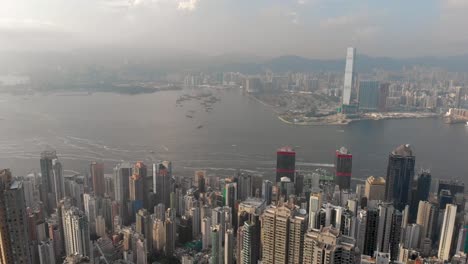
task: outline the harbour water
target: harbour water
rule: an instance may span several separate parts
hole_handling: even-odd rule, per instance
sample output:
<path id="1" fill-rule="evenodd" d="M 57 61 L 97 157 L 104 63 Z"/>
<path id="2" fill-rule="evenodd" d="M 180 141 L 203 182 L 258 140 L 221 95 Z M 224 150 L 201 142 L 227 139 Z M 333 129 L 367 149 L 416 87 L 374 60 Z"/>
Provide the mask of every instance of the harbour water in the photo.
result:
<path id="1" fill-rule="evenodd" d="M 192 176 L 195 169 L 206 169 L 209 174 L 223 176 L 233 174 L 238 168 L 266 177 L 273 177 L 275 164 L 275 150 L 285 144 L 297 149 L 298 169 L 307 171 L 320 164 L 329 169 L 333 162 L 335 149 L 345 145 L 353 154 L 353 177 L 362 178 L 372 175 L 385 176 L 388 153 L 399 144 L 411 143 L 416 155 L 416 167 L 431 169 L 434 177 L 461 179 L 468 183 L 468 172 L 465 165 L 468 160 L 468 128 L 463 124 L 447 125 L 440 119 L 417 119 L 362 121 L 345 126 L 295 126 L 282 123 L 269 107 L 241 94 L 239 90 L 213 90 L 213 94 L 222 100 L 212 106 L 212 111 L 208 111 L 196 100 L 185 101 L 180 107 L 176 105 L 177 97 L 193 91 L 159 91 L 153 94 L 125 95 L 106 93 L 67 96 L 59 95 L 41 95 L 17 96 L 0 94 L 0 167 L 10 167 L 15 175 L 22 175 L 34 170 L 38 171 L 40 151 L 50 148 L 56 149 L 66 171 L 87 172 L 90 161 L 104 161 L 107 173 L 111 173 L 113 165 L 122 160 L 131 161 L 141 160 L 148 163 L 160 160 L 172 160 L 175 174 Z M 187 113 L 194 118 L 186 118 Z"/>

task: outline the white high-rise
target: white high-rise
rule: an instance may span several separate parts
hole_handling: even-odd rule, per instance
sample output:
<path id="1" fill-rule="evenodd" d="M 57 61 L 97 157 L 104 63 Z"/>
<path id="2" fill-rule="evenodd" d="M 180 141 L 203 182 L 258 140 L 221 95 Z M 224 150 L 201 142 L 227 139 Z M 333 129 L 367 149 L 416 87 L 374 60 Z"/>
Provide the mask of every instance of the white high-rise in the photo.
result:
<path id="1" fill-rule="evenodd" d="M 77 255 L 91 257 L 91 247 L 90 240 L 89 223 L 87 218 L 85 214 L 76 207 L 71 207 L 63 210 L 63 225 L 65 244 L 66 256 Z"/>
<path id="2" fill-rule="evenodd" d="M 344 80 L 344 85 L 342 101 L 343 105 L 350 105 L 351 101 L 351 96 L 355 81 L 355 71 L 354 73 L 355 61 L 356 49 L 352 47 L 347 48 L 346 64 Z"/>
<path id="3" fill-rule="evenodd" d="M 457 209 L 457 206 L 452 204 L 447 204 L 444 217 L 440 238 L 439 249 L 438 254 L 438 258 L 447 262 L 450 258 L 450 251 L 452 243 L 454 232 Z"/>

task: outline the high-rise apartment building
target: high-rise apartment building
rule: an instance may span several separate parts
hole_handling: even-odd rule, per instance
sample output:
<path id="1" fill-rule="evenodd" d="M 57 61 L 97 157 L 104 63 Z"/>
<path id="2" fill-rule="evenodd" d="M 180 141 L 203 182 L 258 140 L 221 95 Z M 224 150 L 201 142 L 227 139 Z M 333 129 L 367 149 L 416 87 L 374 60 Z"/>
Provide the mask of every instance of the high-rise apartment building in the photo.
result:
<path id="1" fill-rule="evenodd" d="M 294 211 L 284 205 L 272 206 L 265 210 L 262 216 L 262 225 L 261 229 L 262 235 L 262 263 L 267 264 L 286 264 L 288 255 L 289 225 L 289 219 L 294 213 Z"/>
<path id="2" fill-rule="evenodd" d="M 402 211 L 406 205 L 410 203 L 411 184 L 414 177 L 415 157 L 409 143 L 398 147 L 390 153 L 387 170 L 385 196 L 387 201 L 393 202 L 395 209 Z"/>
<path id="3" fill-rule="evenodd" d="M 432 241 L 434 238 L 434 229 L 437 225 L 438 211 L 436 205 L 433 204 L 427 201 L 419 201 L 418 211 L 417 215 L 416 224 L 421 225 L 421 232 L 419 245 L 421 247 L 425 239 L 429 239 Z"/>
<path id="4" fill-rule="evenodd" d="M 309 229 L 319 229 L 321 228 L 317 221 L 318 213 L 322 207 L 322 194 L 320 193 L 313 193 L 310 195 L 309 202 L 309 226 L 308 224 Z"/>
<path id="5" fill-rule="evenodd" d="M 457 211 L 457 206 L 452 204 L 447 204 L 445 211 L 440 237 L 439 243 L 438 258 L 444 261 L 450 260 L 450 253 L 455 232 L 455 223 Z"/>
<path id="6" fill-rule="evenodd" d="M 30 249 L 30 241 L 28 237 L 28 230 L 24 191 L 22 186 L 22 182 L 13 179 L 10 170 L 6 169 L 0 171 L 0 263 L 10 264 L 8 263 L 29 264 L 33 263 Z"/>
<path id="7" fill-rule="evenodd" d="M 292 264 L 299 263 L 303 263 L 304 236 L 307 231 L 308 227 L 308 216 L 305 210 L 301 208 L 295 216 L 290 218 L 289 226 L 288 251 L 288 263 Z"/>
<path id="8" fill-rule="evenodd" d="M 307 232 L 304 240 L 303 263 L 304 264 L 333 264 L 337 263 L 344 264 L 358 263 L 355 246 L 355 241 L 353 238 L 341 235 L 339 230 L 330 226 L 328 227 L 324 227 L 319 230 L 315 230 Z"/>
<path id="9" fill-rule="evenodd" d="M 66 256 L 79 255 L 85 257 L 91 257 L 91 245 L 90 238 L 89 223 L 87 218 L 85 214 L 76 207 L 68 207 L 64 205 L 62 208 L 62 214 L 65 246 Z"/>
<path id="10" fill-rule="evenodd" d="M 115 199 L 118 203 L 118 207 L 119 217 L 121 218 L 122 224 L 127 225 L 129 224 L 128 209 L 127 203 L 129 199 L 129 180 L 132 175 L 132 171 L 133 169 L 131 164 L 127 162 L 118 164 L 114 169 L 114 191 Z"/>

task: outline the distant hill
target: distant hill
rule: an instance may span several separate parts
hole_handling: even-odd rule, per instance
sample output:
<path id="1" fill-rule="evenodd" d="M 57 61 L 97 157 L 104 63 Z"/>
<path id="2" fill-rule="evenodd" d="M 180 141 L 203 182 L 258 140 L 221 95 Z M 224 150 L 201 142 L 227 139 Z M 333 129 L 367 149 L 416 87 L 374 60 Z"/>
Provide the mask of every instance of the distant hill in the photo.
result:
<path id="1" fill-rule="evenodd" d="M 298 56 L 282 56 L 257 63 L 228 63 L 221 65 L 217 65 L 215 69 L 226 71 L 238 71 L 244 73 L 260 73 L 266 70 L 270 70 L 274 72 L 284 72 L 293 71 L 306 72 L 329 71 L 334 71 L 339 72 L 344 71 L 345 63 L 345 59 L 324 60 L 316 59 L 310 59 Z M 398 59 L 382 57 L 372 57 L 365 55 L 358 55 L 356 61 L 356 70 L 359 72 L 369 72 L 374 69 L 393 70 L 400 70 L 404 67 L 409 67 L 418 65 L 428 67 L 439 67 L 451 71 L 468 72 L 468 55 L 456 56 L 442 58 L 436 57 L 422 57 L 403 59 Z"/>

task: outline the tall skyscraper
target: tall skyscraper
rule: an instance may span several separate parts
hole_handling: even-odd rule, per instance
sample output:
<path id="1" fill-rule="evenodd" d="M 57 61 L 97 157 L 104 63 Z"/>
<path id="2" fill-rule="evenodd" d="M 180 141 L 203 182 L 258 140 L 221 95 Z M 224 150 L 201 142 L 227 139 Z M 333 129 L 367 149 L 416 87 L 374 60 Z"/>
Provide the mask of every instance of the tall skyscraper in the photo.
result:
<path id="1" fill-rule="evenodd" d="M 411 184 L 414 177 L 415 157 L 409 144 L 398 146 L 391 154 L 390 152 L 387 170 L 385 196 L 387 201 L 392 202 L 397 210 L 402 211 L 406 205 L 410 203 Z"/>
<path id="2" fill-rule="evenodd" d="M 221 254 L 222 250 L 222 240 L 220 234 L 221 231 L 218 225 L 211 227 L 211 237 L 212 243 L 211 241 L 212 247 L 211 251 L 210 264 L 221 264 L 223 259 Z"/>
<path id="3" fill-rule="evenodd" d="M 340 230 L 330 226 L 328 227 L 324 227 L 319 230 L 315 230 L 307 232 L 304 240 L 303 261 L 299 263 L 308 264 L 334 264 L 338 263 L 343 264 L 351 264 L 358 263 L 355 247 L 355 241 L 353 238 L 341 235 Z"/>
<path id="4" fill-rule="evenodd" d="M 432 177 L 429 171 L 423 171 L 417 175 L 417 179 L 414 181 L 411 194 L 411 201 L 409 215 L 409 222 L 414 223 L 418 214 L 418 207 L 420 201 L 427 201 L 429 197 L 429 194 L 431 186 Z"/>
<path id="5" fill-rule="evenodd" d="M 367 178 L 365 186 L 365 195 L 368 201 L 375 200 L 381 201 L 385 200 L 385 184 L 386 186 L 385 179 L 382 177 L 376 178 L 372 176 L 371 176 Z"/>
<path id="6" fill-rule="evenodd" d="M 320 193 L 313 193 L 310 195 L 309 202 L 309 229 L 318 229 L 322 228 L 318 225 L 317 216 L 318 218 L 318 213 L 322 207 L 322 194 Z"/>
<path id="7" fill-rule="evenodd" d="M 87 218 L 85 214 L 76 207 L 72 207 L 62 206 L 63 220 L 63 225 L 65 246 L 66 256 L 77 255 L 91 257 L 91 245 L 90 238 L 89 223 Z"/>
<path id="8" fill-rule="evenodd" d="M 271 206 L 265 210 L 262 216 L 262 226 L 261 230 L 262 234 L 262 263 L 267 264 L 274 264 L 288 263 L 289 230 L 290 224 L 290 218 L 296 216 L 296 208 L 289 209 L 289 205 L 283 205 L 276 206 Z"/>
<path id="9" fill-rule="evenodd" d="M 359 108 L 361 111 L 368 112 L 377 111 L 379 107 L 379 92 L 380 84 L 378 81 L 362 80 L 359 83 L 359 91 L 358 96 L 359 104 Z"/>
<path id="10" fill-rule="evenodd" d="M 145 208 L 145 205 L 147 205 L 147 200 L 148 194 L 147 189 L 147 185 L 145 181 L 147 173 L 147 169 L 143 162 L 137 162 L 133 168 L 133 175 L 129 179 L 129 198 L 131 209 L 129 211 L 132 220 L 134 219 L 136 214 L 140 209 Z"/>
<path id="11" fill-rule="evenodd" d="M 379 97 L 378 110 L 379 112 L 383 112 L 387 111 L 387 98 L 389 95 L 389 88 L 390 84 L 388 83 L 381 83 L 379 89 Z"/>
<path id="12" fill-rule="evenodd" d="M 28 236 L 27 214 L 26 211 L 24 191 L 22 187 L 22 182 L 13 179 L 10 170 L 6 169 L 0 171 L 0 263 L 4 264 L 15 263 L 23 263 L 28 264 L 32 263 L 32 258 L 30 250 L 30 242 Z"/>
<path id="13" fill-rule="evenodd" d="M 234 238 L 234 230 L 231 228 L 230 228 L 225 231 L 224 254 L 224 264 L 233 264 L 234 262 L 234 243 L 235 245 Z"/>
<path id="14" fill-rule="evenodd" d="M 40 166 L 41 164 L 41 200 L 44 204 L 45 209 L 48 214 L 52 213 L 54 208 L 56 208 L 59 201 L 63 198 L 64 194 L 64 180 L 62 175 L 63 171 L 62 166 L 58 159 L 55 151 L 45 151 L 41 153 Z"/>
<path id="15" fill-rule="evenodd" d="M 349 190 L 351 186 L 352 166 L 352 155 L 346 148 L 342 147 L 340 149 L 336 151 L 335 156 L 336 157 L 335 162 L 335 177 L 336 185 L 338 185 L 339 186 L 341 190 Z"/>
<path id="16" fill-rule="evenodd" d="M 118 164 L 114 169 L 114 191 L 115 199 L 118 203 L 118 207 L 119 217 L 121 218 L 122 224 L 126 225 L 130 224 L 128 214 L 128 208 L 127 203 L 129 199 L 129 179 L 132 174 L 133 169 L 131 164 L 127 162 Z"/>
<path id="17" fill-rule="evenodd" d="M 440 237 L 439 243 L 438 258 L 444 261 L 450 260 L 450 251 L 452 246 L 453 238 L 455 230 L 455 223 L 457 211 L 457 206 L 452 204 L 447 204 L 445 211 Z"/>
<path id="18" fill-rule="evenodd" d="M 262 198 L 266 201 L 266 205 L 272 204 L 271 203 L 272 199 L 272 192 L 273 184 L 271 181 L 267 180 L 263 180 L 262 187 Z"/>
<path id="19" fill-rule="evenodd" d="M 308 216 L 305 210 L 301 208 L 295 216 L 290 219 L 289 225 L 288 250 L 288 263 L 294 264 L 295 263 L 303 263 L 304 236 L 307 231 L 308 227 Z"/>
<path id="20" fill-rule="evenodd" d="M 253 185 L 252 176 L 250 175 L 241 173 L 238 177 L 238 199 L 242 201 L 247 199 L 247 198 L 252 196 L 252 183 Z"/>
<path id="21" fill-rule="evenodd" d="M 295 158 L 296 154 L 295 152 L 292 148 L 288 147 L 284 147 L 279 149 L 278 148 L 277 155 L 276 178 L 276 182 L 280 182 L 282 177 L 287 177 L 293 182 L 294 182 L 295 170 Z"/>
<path id="22" fill-rule="evenodd" d="M 383 203 L 379 205 L 379 218 L 378 222 L 377 245 L 377 251 L 379 252 L 390 253 L 390 260 L 396 260 L 398 257 L 398 246 L 400 242 L 400 238 L 402 222 L 402 214 L 394 208 L 391 203 Z"/>
<path id="23" fill-rule="evenodd" d="M 242 233 L 242 246 L 241 259 L 243 264 L 256 264 L 260 257 L 260 221 L 249 221 L 245 222 L 242 228 L 243 232 Z"/>
<path id="24" fill-rule="evenodd" d="M 91 177 L 93 186 L 93 189 L 95 196 L 100 197 L 104 197 L 105 192 L 104 171 L 104 164 L 102 163 L 93 162 L 90 166 Z"/>
<path id="25" fill-rule="evenodd" d="M 346 64 L 344 80 L 343 96 L 342 101 L 343 105 L 350 105 L 351 103 L 352 98 L 352 93 L 354 89 L 355 79 L 355 65 L 356 49 L 351 47 L 350 46 L 347 50 L 346 60 Z"/>
<path id="26" fill-rule="evenodd" d="M 156 193 L 156 203 L 163 203 L 168 209 L 170 206 L 170 198 L 171 188 L 172 170 L 172 166 L 171 162 L 167 161 L 163 161 L 153 165 L 153 192 Z"/>
<path id="27" fill-rule="evenodd" d="M 379 225 L 379 211 L 374 209 L 368 209 L 365 216 L 366 222 L 364 246 L 362 253 L 366 255 L 372 256 L 377 248 L 378 235 Z"/>
<path id="28" fill-rule="evenodd" d="M 416 224 L 420 225 L 421 227 L 420 243 L 419 244 L 421 248 L 425 239 L 429 239 L 432 241 L 434 238 L 434 229 L 437 225 L 437 207 L 433 204 L 429 202 L 425 201 L 419 201 L 418 212 L 416 222 Z"/>

